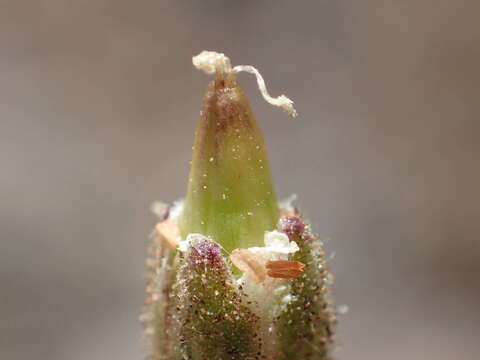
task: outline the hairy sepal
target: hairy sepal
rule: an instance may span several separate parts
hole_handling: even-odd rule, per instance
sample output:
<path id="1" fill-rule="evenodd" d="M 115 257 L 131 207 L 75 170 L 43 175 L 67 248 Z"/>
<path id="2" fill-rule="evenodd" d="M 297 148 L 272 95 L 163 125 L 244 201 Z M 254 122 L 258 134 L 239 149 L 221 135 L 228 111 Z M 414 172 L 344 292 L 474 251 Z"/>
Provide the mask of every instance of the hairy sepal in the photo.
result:
<path id="1" fill-rule="evenodd" d="M 258 335 L 259 319 L 245 304 L 245 300 L 232 277 L 230 269 L 223 257 L 218 251 L 218 245 L 210 240 L 203 238 L 204 253 L 198 249 L 200 242 L 190 242 L 187 252 L 183 253 L 175 288 L 178 298 L 178 321 L 181 328 L 180 337 L 181 354 L 185 359 L 200 360 L 216 359 L 220 360 L 261 359 L 262 349 L 261 339 Z"/>
<path id="2" fill-rule="evenodd" d="M 303 359 L 316 360 L 326 360 L 331 359 L 331 353 L 333 345 L 333 338 L 336 321 L 330 294 L 331 276 L 328 270 L 322 243 L 317 237 L 311 234 L 308 226 L 304 226 L 297 221 L 302 218 L 296 217 L 292 222 L 283 223 L 284 231 L 288 234 L 290 239 L 299 245 L 300 250 L 293 255 L 292 260 L 306 264 L 303 273 L 298 277 L 289 281 L 289 294 L 284 306 L 276 320 L 275 325 L 277 335 L 278 353 L 276 359 L 281 360 Z M 285 218 L 280 220 L 280 226 L 282 229 L 282 222 Z"/>

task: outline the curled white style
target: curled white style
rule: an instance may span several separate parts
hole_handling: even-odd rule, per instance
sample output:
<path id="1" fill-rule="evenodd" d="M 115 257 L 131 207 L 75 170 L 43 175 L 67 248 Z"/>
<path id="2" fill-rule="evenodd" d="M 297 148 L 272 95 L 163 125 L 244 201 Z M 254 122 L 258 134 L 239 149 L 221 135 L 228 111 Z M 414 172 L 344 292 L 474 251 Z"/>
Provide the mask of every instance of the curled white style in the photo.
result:
<path id="1" fill-rule="evenodd" d="M 270 96 L 266 88 L 265 82 L 261 74 L 255 67 L 248 65 L 239 65 L 232 68 L 230 60 L 225 54 L 212 51 L 202 51 L 201 53 L 193 57 L 192 60 L 193 65 L 198 69 L 202 70 L 208 74 L 212 74 L 217 72 L 229 74 L 230 73 L 247 72 L 256 76 L 258 87 L 264 99 L 272 105 L 280 107 L 287 112 L 290 116 L 295 117 L 298 115 L 293 105 L 293 101 L 284 95 L 282 95 L 275 97 Z"/>

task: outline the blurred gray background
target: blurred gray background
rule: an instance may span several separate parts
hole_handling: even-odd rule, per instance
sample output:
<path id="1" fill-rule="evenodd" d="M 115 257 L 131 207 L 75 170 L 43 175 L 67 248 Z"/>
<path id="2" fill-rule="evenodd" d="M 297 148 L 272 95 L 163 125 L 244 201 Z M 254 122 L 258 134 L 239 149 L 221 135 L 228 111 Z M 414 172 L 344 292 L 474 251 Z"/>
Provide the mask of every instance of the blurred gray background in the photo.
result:
<path id="1" fill-rule="evenodd" d="M 240 75 L 269 146 L 272 169 L 279 198 L 298 193 L 300 206 L 326 241 L 329 254 L 337 253 L 330 263 L 336 276 L 335 294 L 338 304 L 349 304 L 350 312 L 339 320 L 339 360 L 477 359 L 480 351 L 480 102 L 480 1 L 421 0 L 213 1 L 103 0 L 0 0 L 0 358 L 7 360 L 35 359 L 66 360 L 142 359 L 141 332 L 138 317 L 143 302 L 144 264 L 148 235 L 156 220 L 148 210 L 152 200 L 172 201 L 184 195 L 193 134 L 208 76 L 193 69 L 190 57 L 207 48 L 227 53 L 235 64 L 253 64 L 261 70 L 273 95 L 285 93 L 295 100 L 300 117 L 294 120 L 262 101 L 252 75 Z"/>

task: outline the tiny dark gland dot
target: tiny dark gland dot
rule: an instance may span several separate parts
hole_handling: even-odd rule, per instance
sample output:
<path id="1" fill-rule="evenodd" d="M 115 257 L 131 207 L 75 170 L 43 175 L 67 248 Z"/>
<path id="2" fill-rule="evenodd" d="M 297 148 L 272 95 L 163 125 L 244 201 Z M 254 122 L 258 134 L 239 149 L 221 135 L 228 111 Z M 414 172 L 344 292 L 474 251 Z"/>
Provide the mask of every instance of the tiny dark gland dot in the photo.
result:
<path id="1" fill-rule="evenodd" d="M 303 234 L 305 229 L 305 225 L 301 217 L 294 215 L 285 215 L 280 219 L 279 224 L 280 230 L 285 233 L 291 238 L 300 238 Z"/>

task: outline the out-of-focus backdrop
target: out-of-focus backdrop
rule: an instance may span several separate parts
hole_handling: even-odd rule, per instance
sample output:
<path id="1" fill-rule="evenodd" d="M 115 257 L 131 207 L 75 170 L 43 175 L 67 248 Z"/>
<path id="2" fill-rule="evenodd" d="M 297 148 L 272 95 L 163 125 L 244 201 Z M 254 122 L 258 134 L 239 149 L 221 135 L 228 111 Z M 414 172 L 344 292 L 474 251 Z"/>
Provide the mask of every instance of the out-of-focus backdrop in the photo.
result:
<path id="1" fill-rule="evenodd" d="M 300 206 L 326 241 L 336 279 L 335 293 L 338 304 L 349 304 L 350 312 L 339 319 L 339 360 L 477 359 L 480 351 L 480 30 L 478 1 L 421 0 L 393 1 L 378 0 L 251 1 L 1 0 L 0 9 L 0 358 L 7 360 L 38 359 L 61 360 L 102 359 L 129 360 L 142 358 L 141 333 L 138 317 L 143 301 L 145 255 L 148 235 L 156 220 L 148 210 L 152 200 L 172 201 L 184 195 L 194 129 L 208 77 L 191 66 L 191 56 L 206 48 L 227 53 L 235 64 L 253 64 L 261 70 L 273 95 L 284 93 L 294 99 L 300 116 L 293 120 L 263 101 L 250 74 L 239 76 L 266 137 L 278 195 L 282 198 L 296 192 Z"/>

